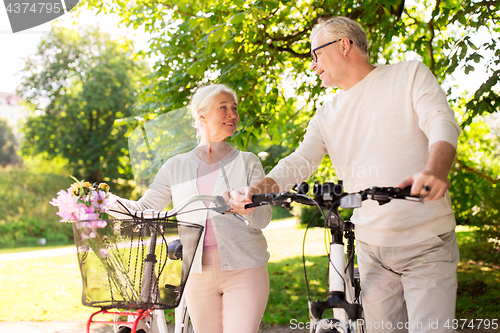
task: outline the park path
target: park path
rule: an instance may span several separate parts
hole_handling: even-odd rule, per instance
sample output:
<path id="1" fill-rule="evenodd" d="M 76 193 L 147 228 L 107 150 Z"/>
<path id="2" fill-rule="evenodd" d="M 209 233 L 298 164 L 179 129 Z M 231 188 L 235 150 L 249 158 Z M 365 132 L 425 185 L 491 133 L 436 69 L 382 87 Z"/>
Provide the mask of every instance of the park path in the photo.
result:
<path id="1" fill-rule="evenodd" d="M 0 333 L 10 333 L 14 332 L 23 333 L 82 333 L 86 332 L 86 321 L 59 321 L 57 322 L 0 322 Z M 293 329 L 284 325 L 283 327 L 278 327 L 266 328 L 259 330 L 259 333 L 305 333 L 309 331 L 305 330 Z M 114 333 L 113 327 L 108 325 L 92 324 L 90 331 L 92 333 Z M 174 327 L 169 325 L 168 330 L 170 332 L 174 332 Z"/>
<path id="2" fill-rule="evenodd" d="M 39 258 L 59 256 L 69 254 L 76 254 L 76 247 L 67 247 L 55 249 L 42 250 L 23 252 L 14 253 L 6 254 L 0 254 L 0 262 L 7 261 L 22 260 Z M 289 227 L 294 225 L 298 222 L 294 219 L 289 219 L 281 221 L 275 222 L 270 223 L 264 230 L 270 230 L 280 228 Z M 1 330 L 0 333 L 4 333 Z"/>

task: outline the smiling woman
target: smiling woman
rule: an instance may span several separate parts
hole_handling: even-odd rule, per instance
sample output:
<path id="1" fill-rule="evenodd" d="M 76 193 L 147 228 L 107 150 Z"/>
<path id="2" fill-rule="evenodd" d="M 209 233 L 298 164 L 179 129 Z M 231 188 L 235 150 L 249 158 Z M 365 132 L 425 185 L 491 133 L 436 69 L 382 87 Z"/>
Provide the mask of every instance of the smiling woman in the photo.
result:
<path id="1" fill-rule="evenodd" d="M 226 138 L 232 136 L 234 133 L 239 121 L 239 116 L 237 110 L 237 104 L 233 95 L 226 92 L 222 92 L 213 98 L 213 100 L 207 113 L 199 116 L 200 120 L 203 125 L 204 136 L 208 143 L 213 142 L 219 142 L 226 141 Z"/>
<path id="2" fill-rule="evenodd" d="M 266 241 L 262 231 L 269 223 L 272 211 L 266 206 L 260 207 L 246 216 L 247 224 L 230 214 L 221 214 L 211 210 L 207 212 L 210 203 L 193 204 L 193 212 L 182 216 L 183 221 L 200 224 L 205 227 L 200 246 L 195 249 L 184 246 L 184 254 L 190 251 L 195 252 L 193 263 L 185 289 L 185 298 L 196 333 L 228 332 L 257 333 L 267 303 L 269 288 L 267 265 L 269 258 Z M 163 210 L 171 201 L 175 207 L 184 199 L 194 194 L 209 195 L 220 195 L 232 188 L 253 185 L 263 178 L 264 172 L 258 157 L 251 153 L 238 151 L 225 141 L 234 134 L 239 121 L 237 97 L 234 91 L 225 85 L 215 84 L 198 89 L 191 101 L 191 109 L 195 127 L 198 133 L 199 145 L 190 152 L 177 155 L 167 160 L 142 198 L 138 202 L 119 199 L 119 202 L 133 210 L 142 210 L 146 209 Z"/>
<path id="3" fill-rule="evenodd" d="M 224 157 L 232 150 L 230 146 L 225 143 L 227 138 L 233 136 L 239 121 L 239 116 L 237 106 L 237 96 L 233 90 L 223 85 L 212 85 L 201 88 L 193 97 L 191 103 L 191 111 L 195 120 L 194 125 L 197 131 L 197 136 L 200 141 L 200 145 L 196 150 L 196 155 L 203 161 L 210 164 L 220 161 Z"/>

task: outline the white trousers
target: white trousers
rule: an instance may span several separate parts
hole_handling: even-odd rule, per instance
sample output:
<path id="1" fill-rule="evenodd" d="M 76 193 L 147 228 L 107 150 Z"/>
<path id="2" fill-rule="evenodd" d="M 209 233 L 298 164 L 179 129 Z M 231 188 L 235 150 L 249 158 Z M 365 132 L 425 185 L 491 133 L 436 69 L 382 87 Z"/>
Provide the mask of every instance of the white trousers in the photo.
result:
<path id="1" fill-rule="evenodd" d="M 269 282 L 267 266 L 231 271 L 221 271 L 220 257 L 217 250 L 203 251 L 202 264 L 202 274 L 190 274 L 186 284 L 185 293 L 186 302 L 192 321 L 195 333 L 257 333 L 267 304 L 269 292 Z"/>
<path id="2" fill-rule="evenodd" d="M 378 332 L 427 333 L 454 332 L 448 327 L 453 326 L 452 321 L 455 317 L 457 278 L 456 270 L 459 259 L 459 254 L 455 231 L 447 233 L 410 246 L 392 247 L 378 247 L 357 241 L 358 263 L 361 278 L 363 307 L 365 316 L 365 323 L 368 333 Z"/>

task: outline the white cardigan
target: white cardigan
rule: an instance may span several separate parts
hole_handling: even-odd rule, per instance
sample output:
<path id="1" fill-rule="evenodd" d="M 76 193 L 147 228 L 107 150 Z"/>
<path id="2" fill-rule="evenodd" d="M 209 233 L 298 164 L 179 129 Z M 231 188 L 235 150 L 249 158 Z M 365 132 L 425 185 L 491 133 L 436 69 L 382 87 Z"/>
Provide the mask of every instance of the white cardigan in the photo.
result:
<path id="1" fill-rule="evenodd" d="M 216 238 L 223 271 L 261 267 L 267 264 L 269 257 L 266 240 L 261 230 L 269 224 L 271 217 L 271 209 L 267 206 L 257 207 L 254 212 L 244 216 L 249 222 L 249 226 L 231 214 L 220 214 L 209 210 Z M 172 200 L 174 207 L 189 196 L 199 194 L 196 183 L 199 161 L 192 158 L 193 151 L 178 155 L 168 160 L 162 167 L 143 197 L 136 202 L 123 199 L 119 200 L 131 210 L 142 210 L 147 209 L 164 210 Z M 212 195 L 221 195 L 225 190 L 253 185 L 265 176 L 262 166 L 258 157 L 248 152 L 239 152 L 228 159 L 220 162 L 220 171 Z M 194 211 L 189 213 L 179 215 L 177 220 L 199 224 L 205 226 L 207 211 L 202 201 L 188 205 L 185 210 Z M 201 273 L 202 269 L 201 263 L 203 248 L 204 233 L 203 232 L 190 273 Z M 184 249 L 184 254 L 189 253 L 189 249 Z"/>

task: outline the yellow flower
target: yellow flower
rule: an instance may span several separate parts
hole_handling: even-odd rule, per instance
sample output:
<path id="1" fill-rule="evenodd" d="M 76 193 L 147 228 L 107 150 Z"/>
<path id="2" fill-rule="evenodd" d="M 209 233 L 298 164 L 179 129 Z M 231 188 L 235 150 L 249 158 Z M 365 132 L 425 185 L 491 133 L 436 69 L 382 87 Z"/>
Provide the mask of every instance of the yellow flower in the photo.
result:
<path id="1" fill-rule="evenodd" d="M 76 181 L 78 182 L 73 183 L 70 188 L 70 192 L 71 192 L 73 196 L 78 196 L 82 194 L 83 194 L 85 195 L 89 193 L 90 192 L 92 188 L 92 184 L 88 182 L 84 181 L 80 182 Z M 83 193 L 82 193 L 82 189 L 83 189 Z"/>
<path id="2" fill-rule="evenodd" d="M 108 192 L 110 188 L 109 185 L 108 185 L 105 183 L 100 183 L 98 187 L 98 189 L 105 190 L 103 191 Z"/>
<path id="3" fill-rule="evenodd" d="M 77 196 L 79 193 L 79 184 L 75 182 L 75 183 L 72 184 L 70 188 L 70 193 L 71 191 L 72 196 Z"/>

